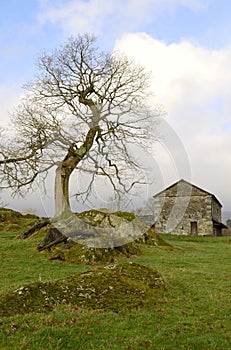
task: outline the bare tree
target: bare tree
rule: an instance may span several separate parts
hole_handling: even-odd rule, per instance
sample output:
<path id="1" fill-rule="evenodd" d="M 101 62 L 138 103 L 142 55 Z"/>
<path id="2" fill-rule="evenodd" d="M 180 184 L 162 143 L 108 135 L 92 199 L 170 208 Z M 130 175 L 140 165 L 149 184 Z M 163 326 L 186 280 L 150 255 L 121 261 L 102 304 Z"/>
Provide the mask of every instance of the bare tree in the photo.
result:
<path id="1" fill-rule="evenodd" d="M 149 148 L 152 144 L 156 117 L 160 111 L 148 109 L 147 100 L 150 96 L 148 75 L 144 68 L 139 66 L 119 52 L 103 53 L 96 46 L 96 37 L 87 34 L 74 38 L 70 38 L 65 45 L 49 54 L 45 52 L 38 60 L 38 74 L 33 82 L 28 83 L 25 87 L 27 92 L 21 103 L 16 109 L 12 117 L 12 123 L 14 131 L 13 139 L 2 134 L 0 153 L 0 171 L 2 187 L 9 187 L 19 193 L 25 186 L 30 188 L 39 175 L 45 178 L 52 167 L 56 167 L 55 190 L 56 216 L 70 207 L 69 197 L 70 191 L 69 186 L 71 174 L 76 170 L 87 174 L 88 182 L 84 190 L 79 191 L 75 194 L 85 200 L 91 195 L 92 186 L 97 176 L 105 176 L 115 192 L 119 195 L 129 191 L 137 184 L 145 182 L 138 161 L 138 147 Z"/>

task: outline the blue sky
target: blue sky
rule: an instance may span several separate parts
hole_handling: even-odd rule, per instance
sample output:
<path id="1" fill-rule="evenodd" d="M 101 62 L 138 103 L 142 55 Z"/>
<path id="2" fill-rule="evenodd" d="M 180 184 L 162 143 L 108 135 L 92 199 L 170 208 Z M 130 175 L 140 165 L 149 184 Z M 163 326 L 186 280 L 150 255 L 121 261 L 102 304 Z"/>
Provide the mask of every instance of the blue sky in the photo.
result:
<path id="1" fill-rule="evenodd" d="M 190 168 L 187 174 L 179 173 L 178 165 L 174 164 L 175 154 L 165 145 L 159 145 L 153 152 L 153 158 L 159 165 L 162 175 L 162 181 L 156 181 L 156 186 L 152 191 L 158 191 L 163 184 L 167 186 L 183 175 L 195 184 L 214 193 L 223 204 L 225 210 L 231 210 L 231 189 L 229 185 L 231 173 L 230 149 L 231 145 L 231 75 L 230 71 L 231 53 L 231 24 L 230 20 L 231 2 L 223 0 L 84 0 L 1 0 L 0 25 L 0 82 L 1 124 L 5 124 L 9 118 L 8 113 L 18 102 L 23 93 L 22 85 L 33 77 L 36 72 L 35 61 L 40 53 L 59 46 L 70 36 L 85 32 L 95 32 L 99 37 L 99 45 L 105 50 L 118 49 L 133 57 L 153 72 L 153 89 L 155 96 L 153 103 L 163 105 L 167 113 L 166 118 L 169 128 L 175 132 L 176 140 L 181 139 L 183 156 L 187 155 Z M 20 202 L 20 206 L 38 206 L 32 197 L 30 205 Z"/>
<path id="2" fill-rule="evenodd" d="M 186 39 L 210 49 L 219 49 L 231 45 L 231 37 L 230 32 L 231 28 L 230 19 L 231 3 L 227 1 L 204 0 L 186 1 L 142 1 L 143 6 L 137 5 L 140 1 L 105 1 L 97 0 L 93 1 L 45 0 L 1 0 L 0 25 L 1 34 L 0 39 L 1 61 L 0 65 L 2 81 L 25 81 L 33 76 L 36 57 L 44 50 L 51 49 L 59 45 L 69 36 L 81 32 L 88 31 L 88 28 L 99 35 L 102 47 L 109 50 L 113 49 L 116 39 L 125 33 L 145 32 L 156 39 L 161 40 L 168 44 Z M 97 10 L 89 4 L 97 3 L 101 5 L 108 2 L 112 5 L 105 12 L 103 8 Z M 85 25 L 77 25 L 80 15 L 86 15 Z M 64 13 L 69 6 L 71 13 Z M 86 10 L 80 9 L 86 4 Z M 91 8 L 88 13 L 87 5 Z M 140 13 L 137 8 L 142 8 Z"/>
<path id="3" fill-rule="evenodd" d="M 102 19 L 97 12 L 94 18 L 94 11 L 86 20 L 86 26 L 78 26 L 78 14 L 87 12 L 77 10 L 79 4 L 99 3 L 99 6 L 106 1 L 85 1 L 53 0 L 48 1 L 28 0 L 1 0 L 0 25 L 1 33 L 0 37 L 1 63 L 2 79 L 11 80 L 20 79 L 25 80 L 33 74 L 34 63 L 39 53 L 43 50 L 50 49 L 58 45 L 69 36 L 82 31 L 88 31 L 88 26 L 90 22 L 90 29 L 99 34 L 102 46 L 108 49 L 113 49 L 115 40 L 125 32 L 144 32 L 159 40 L 163 40 L 167 44 L 178 42 L 183 39 L 187 39 L 211 49 L 220 49 L 231 44 L 230 32 L 231 28 L 230 19 L 231 3 L 223 0 L 219 1 L 214 0 L 200 1 L 142 1 L 141 17 L 135 6 L 140 1 L 116 1 L 112 0 L 107 2 L 115 4 L 104 13 L 102 8 Z M 75 15 L 77 19 L 75 24 L 69 24 L 70 14 L 65 14 L 65 7 L 77 5 L 72 13 L 72 21 Z M 59 12 L 56 16 L 51 14 L 52 10 Z"/>

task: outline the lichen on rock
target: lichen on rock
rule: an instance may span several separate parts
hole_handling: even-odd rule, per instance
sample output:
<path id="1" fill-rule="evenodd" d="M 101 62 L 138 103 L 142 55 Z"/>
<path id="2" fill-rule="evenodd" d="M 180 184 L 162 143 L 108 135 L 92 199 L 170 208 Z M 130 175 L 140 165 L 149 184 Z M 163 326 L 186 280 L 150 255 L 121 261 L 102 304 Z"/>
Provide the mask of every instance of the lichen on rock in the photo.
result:
<path id="1" fill-rule="evenodd" d="M 50 311 L 59 305 L 69 304 L 88 309 L 111 310 L 119 312 L 120 311 L 144 306 L 162 295 L 166 287 L 166 283 L 164 279 L 157 270 L 138 264 L 131 262 L 117 264 L 112 264 L 66 278 L 54 281 L 44 282 L 39 281 L 29 285 L 22 286 L 10 292 L 5 295 L 1 295 L 0 304 L 0 316 L 10 316 L 16 314 L 23 314 L 31 312 L 43 312 Z"/>
<path id="2" fill-rule="evenodd" d="M 141 251 L 140 247 L 140 243 L 156 246 L 164 246 L 168 245 L 155 231 L 140 221 L 133 213 L 120 211 L 116 212 L 112 212 L 107 210 L 94 210 L 96 209 L 78 213 L 69 213 L 58 218 L 45 222 L 47 235 L 44 238 L 38 245 L 38 251 L 45 250 L 49 252 L 49 258 L 52 260 L 60 260 L 69 262 L 82 264 L 109 263 L 113 262 L 119 257 L 123 256 L 128 257 L 140 255 Z M 24 238 L 33 233 L 33 228 L 24 234 Z"/>

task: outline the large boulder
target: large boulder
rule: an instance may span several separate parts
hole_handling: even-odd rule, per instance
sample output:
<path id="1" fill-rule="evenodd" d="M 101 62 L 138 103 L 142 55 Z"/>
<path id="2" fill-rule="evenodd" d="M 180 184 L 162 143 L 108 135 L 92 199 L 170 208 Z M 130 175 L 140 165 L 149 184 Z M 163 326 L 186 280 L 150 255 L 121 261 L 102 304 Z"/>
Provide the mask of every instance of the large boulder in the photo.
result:
<path id="1" fill-rule="evenodd" d="M 88 264 L 94 264 L 99 262 L 108 263 L 114 262 L 117 257 L 125 256 L 127 257 L 141 255 L 140 244 L 141 243 L 157 246 L 162 246 L 168 244 L 158 236 L 155 231 L 137 219 L 133 213 L 125 212 L 112 212 L 105 210 L 90 210 L 79 213 L 70 213 L 54 219 L 46 223 L 47 233 L 42 242 L 39 243 L 38 248 L 39 252 L 45 250 L 49 252 L 49 258 L 62 260 L 72 262 Z M 29 231 L 23 234 L 26 238 L 30 232 L 34 232 L 33 228 Z"/>
<path id="2" fill-rule="evenodd" d="M 98 210 L 91 210 L 79 213 L 72 214 L 65 218 L 61 218 L 54 223 L 55 227 L 68 238 L 77 243 L 85 245 L 92 248 L 112 248 L 121 246 L 141 239 L 147 231 L 148 227 L 138 220 L 133 213 L 125 212 L 113 212 Z"/>

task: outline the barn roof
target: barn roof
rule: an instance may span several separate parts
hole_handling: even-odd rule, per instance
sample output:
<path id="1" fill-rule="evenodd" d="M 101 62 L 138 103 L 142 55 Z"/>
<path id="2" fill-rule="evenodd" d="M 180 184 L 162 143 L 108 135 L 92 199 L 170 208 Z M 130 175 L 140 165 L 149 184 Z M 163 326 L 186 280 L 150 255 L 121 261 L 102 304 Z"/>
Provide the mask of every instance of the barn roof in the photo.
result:
<path id="1" fill-rule="evenodd" d="M 167 190 L 168 190 L 180 183 L 185 183 L 191 186 L 196 189 L 200 190 L 200 191 L 212 196 L 213 199 L 216 200 L 218 204 L 222 207 L 222 205 L 216 197 L 215 195 L 195 185 L 183 179 L 180 180 L 169 186 L 163 190 L 154 195 L 153 197 L 155 197 L 163 193 Z"/>

